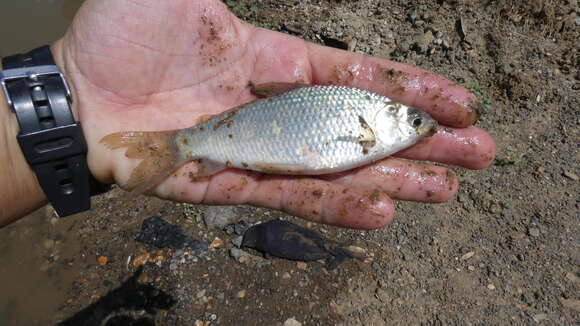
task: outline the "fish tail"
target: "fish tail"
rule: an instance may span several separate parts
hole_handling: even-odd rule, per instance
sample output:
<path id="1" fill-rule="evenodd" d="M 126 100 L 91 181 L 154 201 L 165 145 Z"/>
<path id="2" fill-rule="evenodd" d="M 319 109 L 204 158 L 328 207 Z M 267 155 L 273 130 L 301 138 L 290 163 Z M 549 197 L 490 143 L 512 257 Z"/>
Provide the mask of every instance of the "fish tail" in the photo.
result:
<path id="1" fill-rule="evenodd" d="M 174 136 L 177 131 L 141 132 L 128 131 L 110 134 L 102 138 L 100 142 L 110 149 L 126 148 L 125 157 L 132 159 L 140 159 L 141 161 L 137 167 L 133 170 L 129 179 L 122 187 L 136 194 L 143 193 L 155 187 L 188 161 L 183 159 L 173 141 Z"/>

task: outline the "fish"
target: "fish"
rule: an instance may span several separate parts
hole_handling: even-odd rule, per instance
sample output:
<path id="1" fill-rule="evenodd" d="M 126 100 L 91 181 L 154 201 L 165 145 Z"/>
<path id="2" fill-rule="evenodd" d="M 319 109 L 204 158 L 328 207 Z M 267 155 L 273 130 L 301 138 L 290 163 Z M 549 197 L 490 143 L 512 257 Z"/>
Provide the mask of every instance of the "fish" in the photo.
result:
<path id="1" fill-rule="evenodd" d="M 365 259 L 364 255 L 352 250 L 351 247 L 333 240 L 328 239 L 311 229 L 305 228 L 285 220 L 278 220 L 274 219 L 250 227 L 243 235 L 241 247 L 254 249 L 269 256 L 298 261 L 308 261 L 327 260 L 327 266 L 330 270 L 336 267 L 348 258 Z"/>
<path id="2" fill-rule="evenodd" d="M 380 94 L 353 87 L 333 85 L 312 85 L 273 82 L 252 86 L 253 93 L 264 96 L 253 101 L 230 109 L 199 124 L 184 129 L 164 131 L 121 131 L 103 137 L 100 142 L 111 150 L 125 148 L 125 157 L 141 160 L 123 187 L 132 191 L 143 192 L 154 187 L 187 163 L 198 162 L 198 170 L 190 174 L 191 180 L 199 180 L 213 175 L 227 168 L 236 168 L 270 174 L 297 175 L 320 175 L 347 171 L 385 158 L 412 145 L 436 132 L 438 124 L 428 113 L 413 107 L 404 105 Z"/>

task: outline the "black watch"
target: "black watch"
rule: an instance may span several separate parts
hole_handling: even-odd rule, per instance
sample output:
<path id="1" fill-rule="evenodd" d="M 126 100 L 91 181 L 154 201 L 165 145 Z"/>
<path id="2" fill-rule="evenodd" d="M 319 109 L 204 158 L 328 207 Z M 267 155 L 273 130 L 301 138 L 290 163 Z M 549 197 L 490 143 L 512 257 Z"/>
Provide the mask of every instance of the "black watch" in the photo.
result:
<path id="1" fill-rule="evenodd" d="M 79 122 L 75 121 L 71 108 L 72 98 L 70 90 L 65 78 L 54 62 L 49 46 L 43 46 L 28 53 L 2 58 L 2 71 L 0 71 L 0 81 L 4 94 L 18 121 L 20 128 L 17 138 L 25 158 L 34 171 L 45 194 L 59 216 L 63 217 L 90 209 L 90 197 L 108 190 L 108 186 L 98 183 L 90 173 L 87 164 L 87 145 Z"/>

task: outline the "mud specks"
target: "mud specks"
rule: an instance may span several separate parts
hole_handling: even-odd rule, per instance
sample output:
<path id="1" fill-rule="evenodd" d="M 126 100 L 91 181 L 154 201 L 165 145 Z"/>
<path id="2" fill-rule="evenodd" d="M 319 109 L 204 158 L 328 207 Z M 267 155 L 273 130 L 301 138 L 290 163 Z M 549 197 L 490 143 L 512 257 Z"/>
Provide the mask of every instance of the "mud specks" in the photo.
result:
<path id="1" fill-rule="evenodd" d="M 408 73 L 398 70 L 396 70 L 392 68 L 381 68 L 380 70 L 384 79 L 394 82 L 404 80 L 408 80 Z"/>
<path id="2" fill-rule="evenodd" d="M 299 171 L 295 171 L 291 169 L 287 166 L 273 164 L 263 163 L 254 163 L 253 166 L 260 172 L 272 174 L 300 174 Z"/>
<path id="3" fill-rule="evenodd" d="M 437 176 L 437 173 L 430 169 L 425 167 L 421 171 L 421 176 L 426 177 L 426 176 L 430 177 L 434 177 Z"/>
<path id="4" fill-rule="evenodd" d="M 409 74 L 403 71 L 398 70 L 391 68 L 380 68 L 379 70 L 381 73 L 382 77 L 386 83 L 387 87 L 391 89 L 394 95 L 401 95 L 407 91 L 406 85 L 409 83 Z"/>
<path id="5" fill-rule="evenodd" d="M 355 66 L 346 64 L 337 64 L 334 69 L 330 78 L 331 84 L 344 85 L 351 85 L 356 77 L 357 75 L 357 71 Z"/>
<path id="6" fill-rule="evenodd" d="M 222 40 L 221 39 L 221 37 L 214 21 L 205 15 L 202 15 L 201 18 L 202 23 L 207 27 L 207 32 L 206 41 L 210 43 L 218 41 Z"/>
<path id="7" fill-rule="evenodd" d="M 213 126 L 213 130 L 215 131 L 222 127 L 222 126 L 226 126 L 227 128 L 231 128 L 232 124 L 233 126 L 233 122 L 232 118 L 236 115 L 237 111 L 237 109 L 235 109 L 227 112 L 225 117 L 219 121 Z"/>
<path id="8" fill-rule="evenodd" d="M 468 114 L 471 124 L 475 124 L 479 119 L 485 112 L 485 108 L 483 104 L 478 100 L 477 99 L 473 101 L 468 105 L 467 106 L 468 111 L 469 109 L 469 114 Z"/>
<path id="9" fill-rule="evenodd" d="M 241 162 L 241 163 L 244 168 L 248 168 L 249 167 L 248 163 L 244 162 Z"/>
<path id="10" fill-rule="evenodd" d="M 238 191 L 242 191 L 248 184 L 249 182 L 247 177 L 243 176 L 241 176 L 240 181 L 231 186 L 226 189 L 226 192 Z"/>
<path id="11" fill-rule="evenodd" d="M 432 198 L 434 194 L 434 192 L 432 191 L 428 191 L 430 190 L 426 191 L 426 197 L 428 198 Z"/>
<path id="12" fill-rule="evenodd" d="M 199 37 L 203 40 L 199 50 L 199 55 L 206 60 L 206 64 L 212 67 L 226 62 L 226 57 L 222 55 L 225 51 L 233 47 L 233 44 L 225 39 L 224 30 L 223 26 L 220 26 L 221 22 L 217 22 L 207 15 L 203 15 L 200 17 L 202 24 L 205 28 Z"/>
<path id="13" fill-rule="evenodd" d="M 445 179 L 447 183 L 449 188 L 448 188 L 451 192 L 453 189 L 453 187 L 456 182 L 457 176 L 452 170 L 447 170 L 446 177 Z"/>
<path id="14" fill-rule="evenodd" d="M 446 133 L 452 135 L 456 135 L 456 132 L 452 129 L 448 127 L 444 127 L 443 130 Z"/>
<path id="15" fill-rule="evenodd" d="M 339 214 L 341 217 L 345 217 L 349 215 L 348 205 L 352 203 L 355 199 L 356 198 L 350 195 L 343 201 L 342 201 L 341 205 L 339 209 Z"/>
<path id="16" fill-rule="evenodd" d="M 233 139 L 233 134 L 228 134 L 228 138 L 231 139 Z"/>
<path id="17" fill-rule="evenodd" d="M 381 193 L 381 191 L 377 189 L 376 189 L 372 191 L 372 192 L 368 197 L 372 204 L 374 204 L 379 201 Z"/>
<path id="18" fill-rule="evenodd" d="M 200 181 L 205 178 L 201 176 L 200 177 L 201 169 L 197 174 L 193 172 L 190 171 L 188 174 L 188 176 L 191 182 L 196 182 Z"/>
<path id="19" fill-rule="evenodd" d="M 323 195 L 324 194 L 322 190 L 314 190 L 313 192 L 312 190 L 312 195 L 317 198 L 320 199 Z"/>

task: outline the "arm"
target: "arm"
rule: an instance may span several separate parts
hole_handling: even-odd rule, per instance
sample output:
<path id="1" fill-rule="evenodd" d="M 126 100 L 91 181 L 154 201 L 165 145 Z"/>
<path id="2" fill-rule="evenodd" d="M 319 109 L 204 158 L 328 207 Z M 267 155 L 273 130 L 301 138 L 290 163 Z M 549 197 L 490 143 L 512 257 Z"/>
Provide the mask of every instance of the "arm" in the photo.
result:
<path id="1" fill-rule="evenodd" d="M 10 110 L 2 92 L 0 90 L 0 155 L 3 159 L 0 165 L 0 227 L 10 223 L 41 207 L 47 202 L 46 198 L 32 170 L 23 155 L 16 138 L 19 131 L 19 127 L 15 116 Z"/>

